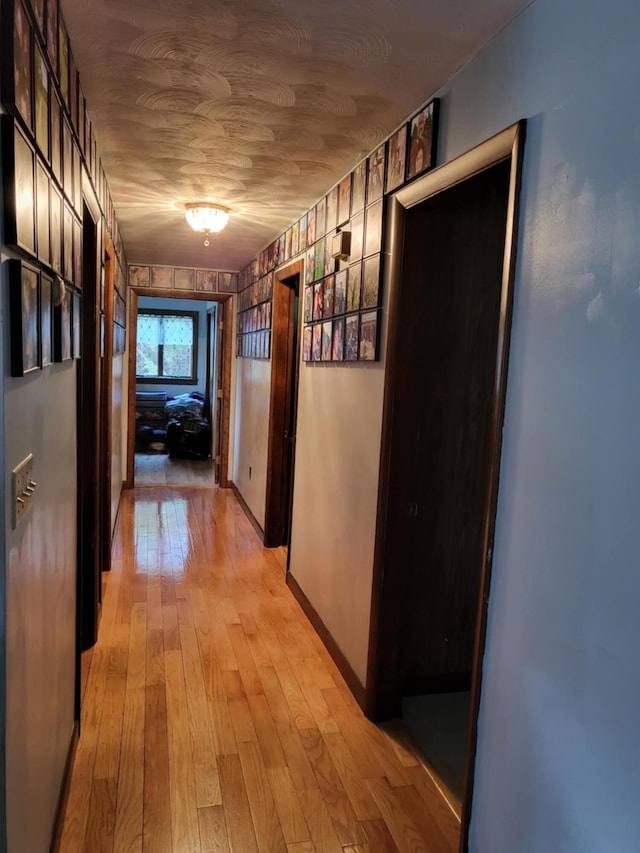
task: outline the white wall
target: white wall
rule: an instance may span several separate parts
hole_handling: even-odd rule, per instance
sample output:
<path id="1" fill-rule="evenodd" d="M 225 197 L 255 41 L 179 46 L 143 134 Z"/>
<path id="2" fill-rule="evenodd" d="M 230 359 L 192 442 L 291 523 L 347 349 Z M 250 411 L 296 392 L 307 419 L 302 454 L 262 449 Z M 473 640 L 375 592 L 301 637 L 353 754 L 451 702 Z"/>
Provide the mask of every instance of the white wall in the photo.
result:
<path id="1" fill-rule="evenodd" d="M 638 168 L 640 99 L 639 7 L 635 0 L 584 3 L 577 0 L 538 0 L 444 89 L 440 159 L 450 159 L 520 117 L 528 117 L 515 305 L 500 490 L 471 837 L 473 853 L 629 853 L 640 849 L 640 684 L 637 651 L 640 646 L 638 539 L 640 511 L 640 456 L 637 433 L 640 414 L 640 172 Z"/>
<path id="2" fill-rule="evenodd" d="M 233 455 L 233 481 L 259 524 L 264 530 L 265 510 L 270 388 L 271 376 L 271 362 L 267 360 L 256 360 L 244 358 L 236 358 L 234 353 L 235 371 L 235 392 L 235 421 L 231 424 L 234 448 Z"/>

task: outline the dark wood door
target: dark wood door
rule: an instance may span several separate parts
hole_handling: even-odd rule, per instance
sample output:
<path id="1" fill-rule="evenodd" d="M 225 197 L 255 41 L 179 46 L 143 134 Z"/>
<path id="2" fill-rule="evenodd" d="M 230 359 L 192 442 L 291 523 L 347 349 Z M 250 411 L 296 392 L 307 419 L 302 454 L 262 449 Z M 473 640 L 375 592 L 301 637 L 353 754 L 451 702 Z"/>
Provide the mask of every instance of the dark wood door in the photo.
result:
<path id="1" fill-rule="evenodd" d="M 484 515 L 487 484 L 492 394 L 495 374 L 510 167 L 505 161 L 407 211 L 400 301 L 399 372 L 395 393 L 390 493 L 391 549 L 403 566 L 404 581 L 399 663 L 403 674 L 402 692 L 406 694 L 470 687 L 481 567 Z"/>

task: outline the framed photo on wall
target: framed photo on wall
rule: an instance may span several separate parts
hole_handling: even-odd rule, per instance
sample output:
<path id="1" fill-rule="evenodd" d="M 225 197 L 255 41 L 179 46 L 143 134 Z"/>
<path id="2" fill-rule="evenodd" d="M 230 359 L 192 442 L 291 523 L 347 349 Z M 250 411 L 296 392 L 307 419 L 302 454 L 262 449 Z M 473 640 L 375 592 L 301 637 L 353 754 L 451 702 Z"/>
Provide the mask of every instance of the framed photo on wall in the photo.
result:
<path id="1" fill-rule="evenodd" d="M 386 143 L 382 143 L 368 158 L 367 203 L 371 203 L 381 198 L 383 194 L 385 182 L 385 161 Z"/>
<path id="2" fill-rule="evenodd" d="M 365 256 L 381 252 L 382 244 L 382 216 L 383 212 L 382 199 L 367 208 L 366 213 L 364 251 Z"/>
<path id="3" fill-rule="evenodd" d="M 197 270 L 196 275 L 196 290 L 202 292 L 215 292 L 217 288 L 217 272 L 209 270 Z"/>
<path id="4" fill-rule="evenodd" d="M 403 183 L 405 179 L 406 151 L 407 143 L 407 125 L 405 124 L 394 133 L 389 140 L 388 146 L 386 184 L 386 191 L 389 192 L 395 189 Z"/>
<path id="5" fill-rule="evenodd" d="M 174 271 L 174 288 L 178 290 L 193 291 L 195 288 L 195 269 L 176 267 Z"/>
<path id="6" fill-rule="evenodd" d="M 33 119 L 32 96 L 33 92 L 32 69 L 32 32 L 27 13 L 21 0 L 13 0 L 14 13 L 13 44 L 13 79 L 14 87 L 13 98 L 7 97 L 9 101 L 13 100 L 17 111 L 31 130 L 33 126 Z"/>
<path id="7" fill-rule="evenodd" d="M 44 158 L 48 160 L 49 156 L 49 75 L 44 56 L 39 46 L 36 43 L 34 55 L 35 123 L 35 133 L 37 144 Z"/>
<path id="8" fill-rule="evenodd" d="M 39 330 L 40 326 L 39 301 L 39 270 L 23 261 L 13 259 L 8 262 L 9 266 L 11 376 L 20 377 L 38 369 L 40 365 L 40 339 Z"/>
<path id="9" fill-rule="evenodd" d="M 338 219 L 337 224 L 341 225 L 349 219 L 351 207 L 352 183 L 352 176 L 350 172 L 347 176 L 341 180 L 338 186 Z"/>
<path id="10" fill-rule="evenodd" d="M 360 314 L 360 332 L 359 355 L 359 360 L 364 361 L 375 361 L 377 357 L 378 327 L 378 311 L 371 311 Z"/>
<path id="11" fill-rule="evenodd" d="M 50 187 L 50 235 L 51 257 L 51 266 L 56 273 L 62 274 L 63 270 L 62 263 L 62 202 L 61 195 L 52 181 Z"/>
<path id="12" fill-rule="evenodd" d="M 72 296 L 72 345 L 71 354 L 73 359 L 80 359 L 81 347 L 81 300 L 79 295 L 75 293 Z M 116 326 L 116 329 L 120 329 L 120 326 Z M 118 349 L 118 353 L 124 350 Z"/>
<path id="13" fill-rule="evenodd" d="M 439 111 L 439 99 L 435 98 L 411 118 L 410 125 L 407 179 L 412 178 L 432 168 L 435 164 Z"/>
<path id="14" fill-rule="evenodd" d="M 72 295 L 68 287 L 63 282 L 61 286 L 62 292 L 62 300 L 60 304 L 54 307 L 53 323 L 54 333 L 53 341 L 54 345 L 54 362 L 63 362 L 72 359 L 71 336 L 72 308 L 71 304 L 72 300 Z"/>
<path id="15" fill-rule="evenodd" d="M 37 160 L 36 169 L 37 234 L 38 258 L 46 265 L 50 265 L 50 202 L 49 191 L 50 181 L 49 176 L 42 164 Z"/>
<path id="16" fill-rule="evenodd" d="M 352 192 L 351 215 L 356 214 L 363 210 L 365 204 L 366 190 L 367 166 L 367 160 L 365 159 L 358 164 L 353 171 Z"/>
<path id="17" fill-rule="evenodd" d="M 147 266 L 138 266 L 130 265 L 128 273 L 129 285 L 133 287 L 150 287 L 150 268 Z"/>
<path id="18" fill-rule="evenodd" d="M 380 273 L 381 266 L 380 261 L 381 256 L 378 254 L 370 257 L 365 260 L 363 266 L 363 280 L 361 304 L 363 309 L 369 309 L 378 307 L 379 301 L 379 295 Z"/>
<path id="19" fill-rule="evenodd" d="M 35 228 L 35 150 L 19 127 L 17 121 L 8 116 L 2 116 L 3 136 L 3 173 L 5 193 L 5 240 L 7 244 L 23 249 L 31 254 L 35 254 L 36 249 Z"/>
<path id="20" fill-rule="evenodd" d="M 344 357 L 346 361 L 354 361 L 358 360 L 358 346 L 359 324 L 359 315 L 355 314 L 346 317 L 345 324 L 345 344 Z"/>
<path id="21" fill-rule="evenodd" d="M 41 365 L 43 368 L 49 366 L 53 361 L 53 340 L 52 336 L 53 326 L 52 320 L 53 316 L 52 311 L 52 279 L 44 273 L 40 273 L 40 330 L 39 328 L 41 347 Z"/>

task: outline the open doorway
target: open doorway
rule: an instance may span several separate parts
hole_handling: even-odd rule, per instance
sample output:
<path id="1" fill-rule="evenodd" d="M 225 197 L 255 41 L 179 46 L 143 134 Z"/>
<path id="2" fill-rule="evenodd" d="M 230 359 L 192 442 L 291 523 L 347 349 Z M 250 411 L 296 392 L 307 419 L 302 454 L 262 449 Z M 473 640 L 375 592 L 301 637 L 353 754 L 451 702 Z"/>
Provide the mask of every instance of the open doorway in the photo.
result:
<path id="1" fill-rule="evenodd" d="M 207 293 L 178 293 L 172 290 L 130 288 L 128 430 L 126 489 L 138 485 L 195 485 L 228 487 L 228 469 L 231 361 L 231 341 L 226 333 L 231 321 L 232 301 L 230 296 Z M 220 422 L 219 433 L 214 437 L 216 420 Z M 216 355 L 212 358 L 210 350 L 213 345 Z"/>
<path id="2" fill-rule="evenodd" d="M 465 851 L 471 801 L 482 662 L 496 504 L 511 308 L 517 202 L 521 161 L 523 129 L 519 124 L 405 189 L 391 199 L 391 289 L 387 368 L 366 713 L 377 719 L 401 718 L 450 804 L 462 820 L 461 849 Z"/>

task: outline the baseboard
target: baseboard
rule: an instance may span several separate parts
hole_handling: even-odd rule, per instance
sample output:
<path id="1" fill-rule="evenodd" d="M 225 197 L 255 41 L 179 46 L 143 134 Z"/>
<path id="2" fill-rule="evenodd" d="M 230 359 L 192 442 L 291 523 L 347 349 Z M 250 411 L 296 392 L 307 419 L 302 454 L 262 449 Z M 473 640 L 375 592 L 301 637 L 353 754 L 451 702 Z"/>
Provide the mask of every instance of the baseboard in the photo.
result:
<path id="1" fill-rule="evenodd" d="M 292 593 L 319 636 L 359 705 L 364 709 L 365 701 L 365 688 L 351 666 L 319 615 L 289 570 L 286 575 L 286 582 Z"/>
<path id="2" fill-rule="evenodd" d="M 248 505 L 239 491 L 236 485 L 233 481 L 228 481 L 228 487 L 230 487 L 241 506 L 247 517 L 251 523 L 263 544 L 264 542 L 264 531 L 253 514 Z"/>
<path id="3" fill-rule="evenodd" d="M 70 787 L 74 759 L 79 738 L 79 723 L 76 719 L 74 726 L 65 764 L 62 785 L 59 797 L 50 848 L 50 853 L 64 853 L 60 847 L 65 813 Z"/>

